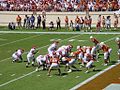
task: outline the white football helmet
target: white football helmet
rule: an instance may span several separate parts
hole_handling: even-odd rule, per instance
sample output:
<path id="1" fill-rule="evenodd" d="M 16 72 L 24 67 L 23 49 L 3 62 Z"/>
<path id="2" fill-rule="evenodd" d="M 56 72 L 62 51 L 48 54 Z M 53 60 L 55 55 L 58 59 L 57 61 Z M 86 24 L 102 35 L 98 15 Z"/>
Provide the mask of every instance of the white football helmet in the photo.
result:
<path id="1" fill-rule="evenodd" d="M 94 37 L 92 36 L 90 36 L 90 39 Z"/>
<path id="2" fill-rule="evenodd" d="M 120 39 L 118 36 L 116 39 L 116 41 L 119 41 Z"/>
<path id="3" fill-rule="evenodd" d="M 100 46 L 104 45 L 104 42 L 102 42 L 101 41 Z"/>

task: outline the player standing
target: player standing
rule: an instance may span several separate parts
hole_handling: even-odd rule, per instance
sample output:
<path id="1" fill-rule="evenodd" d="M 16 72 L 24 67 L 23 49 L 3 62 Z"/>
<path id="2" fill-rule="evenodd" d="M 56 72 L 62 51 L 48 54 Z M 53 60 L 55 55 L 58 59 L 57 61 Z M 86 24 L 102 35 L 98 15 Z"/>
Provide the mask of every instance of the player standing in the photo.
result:
<path id="1" fill-rule="evenodd" d="M 118 46 L 118 62 L 120 62 L 120 38 L 118 36 L 116 39 L 116 42 Z"/>

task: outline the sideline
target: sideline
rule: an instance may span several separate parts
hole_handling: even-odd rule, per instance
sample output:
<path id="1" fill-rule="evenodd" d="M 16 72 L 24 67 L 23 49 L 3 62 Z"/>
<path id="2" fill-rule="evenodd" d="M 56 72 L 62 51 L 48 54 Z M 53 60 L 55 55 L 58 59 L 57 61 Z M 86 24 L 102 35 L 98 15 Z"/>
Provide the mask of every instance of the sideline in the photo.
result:
<path id="1" fill-rule="evenodd" d="M 13 33 L 20 34 L 120 34 L 120 32 L 84 32 L 80 31 L 79 33 L 79 31 L 73 32 L 34 32 L 30 31 L 32 32 L 27 31 L 29 32 L 23 31 L 0 31 L 0 33 L 9 33 L 13 34 L 11 33 L 15 34 Z"/>
<path id="2" fill-rule="evenodd" d="M 120 64 L 118 63 L 115 64 L 117 65 L 112 65 L 102 71 L 101 71 L 93 76 L 82 82 L 73 87 L 74 88 L 72 88 L 68 90 L 76 90 L 82 86 L 86 84 L 100 75 L 109 70 L 117 66 L 118 65 Z"/>

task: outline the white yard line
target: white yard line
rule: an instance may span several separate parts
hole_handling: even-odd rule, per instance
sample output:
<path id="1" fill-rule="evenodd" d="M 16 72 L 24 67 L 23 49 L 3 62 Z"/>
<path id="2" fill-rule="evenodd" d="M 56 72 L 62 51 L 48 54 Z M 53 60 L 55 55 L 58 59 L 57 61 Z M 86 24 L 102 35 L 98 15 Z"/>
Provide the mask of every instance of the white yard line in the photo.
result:
<path id="1" fill-rule="evenodd" d="M 11 59 L 13 57 L 11 57 L 1 60 L 0 61 L 1 62 Z"/>
<path id="2" fill-rule="evenodd" d="M 112 65 L 109 67 L 101 71 L 93 76 L 82 82 L 73 87 L 74 88 L 68 89 L 71 90 L 76 90 L 87 83 L 94 79 L 105 72 L 111 69 L 119 64 L 118 62 L 116 65 Z"/>
<path id="3" fill-rule="evenodd" d="M 62 42 L 66 40 L 80 36 L 81 35 L 77 35 L 63 40 L 60 41 Z M 50 45 L 48 43 L 48 45 L 37 48 L 37 50 L 39 50 L 48 46 Z M 0 61 L 1 62 L 11 59 L 13 57 L 11 57 L 1 60 Z M 25 55 L 28 51 L 24 53 Z"/>
<path id="4" fill-rule="evenodd" d="M 19 77 L 11 80 L 2 84 L 0 84 L 0 87 L 4 86 L 11 83 L 23 78 L 32 74 L 36 72 L 37 71 L 33 71 L 29 73 Z M 80 35 L 76 35 L 78 36 L 74 36 L 63 40 L 62 41 L 68 40 L 72 38 L 78 37 Z M 110 39 L 113 40 L 115 37 L 113 37 L 113 39 L 111 37 Z M 74 90 L 76 89 L 72 89 L 70 90 Z M 108 42 L 109 40 L 109 39 L 107 40 Z M 48 46 L 47 44 L 46 46 Z M 104 42 L 105 42 L 105 41 L 104 40 Z M 42 48 L 42 47 L 41 46 L 41 48 Z M 78 88 L 78 87 L 77 86 L 77 88 Z"/>
<path id="5" fill-rule="evenodd" d="M 32 74 L 36 72 L 37 71 L 33 71 L 29 73 L 19 77 L 11 80 L 5 83 L 1 84 L 0 83 L 0 87 L 4 86 L 13 82 L 23 78 Z"/>
<path id="6" fill-rule="evenodd" d="M 109 67 L 98 73 L 84 81 L 83 82 L 78 84 L 69 90 L 75 90 L 79 88 L 83 85 L 89 82 L 97 77 L 107 71 L 118 65 L 120 63 L 115 64 L 117 65 L 112 65 Z M 116 36 L 105 41 L 103 42 L 108 42 L 116 38 L 116 37 L 120 36 L 119 34 L 118 36 Z"/>
<path id="7" fill-rule="evenodd" d="M 79 31 L 73 32 L 32 32 L 26 31 L 28 32 L 22 31 L 0 31 L 0 33 L 16 33 L 29 34 L 120 34 L 120 32 L 80 32 L 82 31 L 78 32 Z"/>
<path id="8" fill-rule="evenodd" d="M 11 44 L 22 41 L 33 38 L 38 36 L 39 35 L 35 35 L 33 36 L 32 36 L 25 38 L 14 41 L 8 43 L 2 44 L 0 46 L 3 46 Z"/>
<path id="9" fill-rule="evenodd" d="M 19 77 L 11 80 L 2 84 L 0 84 L 0 87 L 4 86 L 18 80 L 30 75 L 36 72 L 37 71 L 33 71 L 29 73 Z M 68 40 L 72 38 L 75 38 L 81 35 L 77 35 L 69 38 L 67 38 L 63 40 L 60 41 L 62 42 Z M 44 48 L 50 45 L 46 45 L 46 46 L 41 47 L 38 49 Z M 9 59 L 8 57 L 7 60 Z M 5 59 L 4 58 L 4 60 L 5 60 Z"/>

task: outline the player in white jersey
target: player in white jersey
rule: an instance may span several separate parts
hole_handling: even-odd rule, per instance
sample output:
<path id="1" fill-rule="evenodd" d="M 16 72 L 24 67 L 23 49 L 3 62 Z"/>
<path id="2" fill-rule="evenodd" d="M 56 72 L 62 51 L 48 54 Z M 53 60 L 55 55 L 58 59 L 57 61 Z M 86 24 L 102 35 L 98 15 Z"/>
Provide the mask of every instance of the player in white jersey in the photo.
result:
<path id="1" fill-rule="evenodd" d="M 72 72 L 72 71 L 71 67 L 75 69 L 77 71 L 78 70 L 74 65 L 76 61 L 76 54 L 75 56 L 74 52 L 72 52 L 69 57 L 63 57 L 62 60 L 63 61 L 65 62 L 65 72 L 67 69 L 68 73 Z"/>
<path id="2" fill-rule="evenodd" d="M 22 55 L 24 51 L 23 49 L 19 49 L 17 50 L 12 54 L 13 62 L 18 61 L 22 61 L 23 60 Z"/>
<path id="3" fill-rule="evenodd" d="M 84 58 L 85 59 L 83 59 L 86 64 L 86 69 L 87 69 L 85 73 L 88 73 L 90 68 L 92 68 L 92 64 L 93 64 L 95 60 L 94 60 L 92 55 L 88 53 L 85 53 Z M 93 70 L 95 70 L 94 67 Z"/>
<path id="4" fill-rule="evenodd" d="M 61 46 L 65 49 L 66 56 L 67 56 L 71 53 L 73 46 L 71 45 L 63 45 L 65 46 Z"/>
<path id="5" fill-rule="evenodd" d="M 56 52 L 57 54 L 61 56 L 61 57 L 66 56 L 66 51 L 64 47 L 62 46 L 58 48 Z"/>
<path id="6" fill-rule="evenodd" d="M 28 64 L 27 62 L 26 66 L 27 68 L 32 60 L 32 66 L 34 66 L 35 58 L 34 56 L 37 52 L 36 47 L 32 47 L 28 53 L 27 56 L 27 60 Z"/>
<path id="7" fill-rule="evenodd" d="M 60 42 L 56 41 L 52 43 L 48 48 L 48 55 L 49 53 L 52 57 L 53 52 L 55 52 L 56 51 L 58 47 L 58 43 Z"/>
<path id="8" fill-rule="evenodd" d="M 36 71 L 40 70 L 44 70 L 48 67 L 50 66 L 50 57 L 47 53 L 46 55 L 39 55 L 36 59 L 36 63 L 37 61 L 38 67 L 37 66 Z M 42 68 L 41 69 L 41 67 L 42 67 Z"/>
<path id="9" fill-rule="evenodd" d="M 24 51 L 23 49 L 19 49 L 18 48 L 17 53 L 21 61 L 23 61 L 22 55 Z"/>

